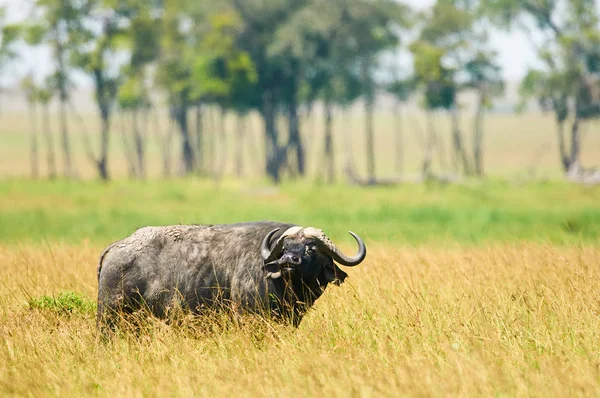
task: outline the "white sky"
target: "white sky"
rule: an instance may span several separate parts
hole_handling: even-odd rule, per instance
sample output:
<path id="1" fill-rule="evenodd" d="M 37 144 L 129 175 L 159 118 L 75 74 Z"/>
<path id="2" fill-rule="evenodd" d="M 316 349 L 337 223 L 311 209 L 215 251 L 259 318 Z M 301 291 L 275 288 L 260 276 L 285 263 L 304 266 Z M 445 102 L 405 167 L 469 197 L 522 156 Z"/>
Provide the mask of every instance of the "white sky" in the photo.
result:
<path id="1" fill-rule="evenodd" d="M 516 81 L 523 77 L 528 67 L 534 66 L 536 62 L 535 52 L 533 48 L 525 35 L 519 31 L 507 32 L 495 30 L 491 32 L 491 45 L 498 51 L 504 76 L 507 81 Z M 31 70 L 35 70 L 37 74 L 43 75 L 52 70 L 52 62 L 48 50 L 41 49 L 36 51 L 21 51 L 23 61 L 14 67 L 14 76 L 22 75 Z M 17 20 L 27 16 L 28 5 L 32 2 L 29 0 L 0 0 L 0 6 L 7 6 L 8 10 L 7 15 L 10 20 Z M 404 0 L 417 9 L 423 9 L 433 4 L 434 0 Z M 5 82 L 11 80 L 9 76 L 3 78 Z"/>

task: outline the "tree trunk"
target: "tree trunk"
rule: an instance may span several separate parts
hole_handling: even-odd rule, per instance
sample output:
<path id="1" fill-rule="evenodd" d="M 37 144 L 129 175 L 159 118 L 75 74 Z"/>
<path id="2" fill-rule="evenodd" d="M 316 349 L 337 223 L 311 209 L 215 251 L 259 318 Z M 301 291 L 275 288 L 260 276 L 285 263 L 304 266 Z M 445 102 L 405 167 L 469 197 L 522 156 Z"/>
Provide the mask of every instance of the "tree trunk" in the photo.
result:
<path id="1" fill-rule="evenodd" d="M 423 157 L 421 170 L 423 179 L 427 179 L 431 177 L 431 166 L 433 158 L 433 152 L 435 145 L 435 136 L 436 136 L 434 128 L 433 117 L 430 111 L 426 110 L 427 132 L 427 137 L 424 150 L 424 155 Z"/>
<path id="2" fill-rule="evenodd" d="M 57 61 L 58 83 L 60 114 L 61 137 L 62 141 L 63 160 L 64 174 L 66 178 L 71 178 L 75 177 L 71 154 L 71 145 L 69 136 L 67 116 L 67 108 L 68 94 L 66 84 L 66 69 L 64 57 L 65 57 L 63 44 L 59 35 L 58 29 L 56 26 L 55 31 L 57 36 L 55 44 L 56 48 L 55 56 Z"/>
<path id="3" fill-rule="evenodd" d="M 453 106 L 450 110 L 452 129 L 453 155 L 453 164 L 456 171 L 460 162 L 462 166 L 464 173 L 469 174 L 471 173 L 471 170 L 466 152 L 464 148 L 461 129 L 460 128 L 458 114 L 458 110 L 456 106 Z"/>
<path id="4" fill-rule="evenodd" d="M 434 129 L 435 135 L 434 139 L 435 145 L 434 145 L 437 150 L 438 154 L 440 169 L 446 171 L 450 168 L 448 160 L 448 153 L 447 153 L 444 140 L 439 135 L 437 129 Z"/>
<path id="5" fill-rule="evenodd" d="M 333 107 L 328 97 L 324 105 L 325 115 L 325 123 L 324 146 L 324 156 L 325 174 L 326 182 L 330 184 L 334 183 L 335 178 L 334 155 L 332 132 L 332 109 Z"/>
<path id="6" fill-rule="evenodd" d="M 402 175 L 403 169 L 404 158 L 403 131 L 402 124 L 401 105 L 399 101 L 397 101 L 394 107 L 394 117 L 396 125 L 395 132 L 395 171 L 399 176 Z"/>
<path id="7" fill-rule="evenodd" d="M 303 124 L 303 128 L 305 140 L 305 145 L 304 147 L 306 155 L 307 154 L 315 153 L 314 152 L 315 143 L 318 147 L 318 143 L 315 137 L 317 130 L 315 122 L 316 118 L 312 116 L 314 116 L 313 109 L 314 109 L 312 103 L 311 105 L 307 105 L 302 117 Z"/>
<path id="8" fill-rule="evenodd" d="M 194 156 L 190 140 L 187 113 L 187 105 L 185 100 L 182 100 L 181 103 L 175 106 L 175 118 L 178 125 L 182 141 L 182 158 L 183 174 L 187 175 L 194 170 Z"/>
<path id="9" fill-rule="evenodd" d="M 249 156 L 250 160 L 249 164 L 257 167 L 253 170 L 260 173 L 261 167 L 259 160 L 261 154 L 258 148 L 257 139 L 255 133 L 253 121 L 252 116 L 248 116 L 244 118 L 244 126 L 246 138 L 246 145 L 248 149 L 247 154 Z"/>
<path id="10" fill-rule="evenodd" d="M 295 156 L 295 164 L 288 162 L 289 169 L 293 175 L 297 174 L 301 176 L 305 176 L 305 152 L 302 141 L 300 137 L 300 129 L 298 113 L 298 103 L 297 98 L 298 82 L 296 74 L 293 74 L 294 78 L 290 79 L 289 86 L 289 95 L 286 102 L 288 129 L 288 142 L 287 149 L 293 151 Z"/>
<path id="11" fill-rule="evenodd" d="M 205 148 L 204 157 L 205 169 L 208 175 L 214 176 L 216 168 L 215 161 L 215 155 L 216 151 L 215 144 L 215 133 L 217 129 L 216 125 L 214 107 L 210 106 L 204 108 L 204 114 L 206 118 L 207 126 L 204 132 Z"/>
<path id="12" fill-rule="evenodd" d="M 365 102 L 366 133 L 366 146 L 367 168 L 368 182 L 375 182 L 376 178 L 375 163 L 374 136 L 373 111 L 374 103 L 372 95 L 367 95 Z"/>
<path id="13" fill-rule="evenodd" d="M 61 139 L 63 155 L 63 162 L 64 176 L 67 178 L 73 178 L 75 173 L 73 169 L 71 155 L 71 151 L 69 135 L 65 101 L 61 97 L 60 102 L 60 111 Z"/>
<path id="14" fill-rule="evenodd" d="M 580 161 L 580 120 L 578 116 L 575 116 L 575 120 L 573 122 L 571 130 L 571 154 L 569 158 L 569 170 L 575 166 L 578 166 Z"/>
<path id="15" fill-rule="evenodd" d="M 346 158 L 344 167 L 345 171 L 348 176 L 354 176 L 356 175 L 355 171 L 356 169 L 354 161 L 353 150 L 353 128 L 352 111 L 350 105 L 343 110 L 344 115 L 343 119 L 346 121 L 346 128 L 344 132 L 344 145 Z"/>
<path id="16" fill-rule="evenodd" d="M 100 152 L 99 157 L 97 161 L 97 166 L 99 175 L 102 180 L 105 181 L 109 180 L 108 163 L 109 138 L 110 130 L 110 115 L 107 104 L 103 104 L 101 110 L 101 135 Z"/>
<path id="17" fill-rule="evenodd" d="M 37 108 L 35 102 L 29 101 L 30 116 L 31 122 L 31 143 L 30 141 L 31 168 L 32 178 L 37 179 L 39 176 L 39 164 L 38 145 L 37 112 Z"/>
<path id="18" fill-rule="evenodd" d="M 43 109 L 43 123 L 44 127 L 43 129 L 46 142 L 47 149 L 47 153 L 48 175 L 51 180 L 55 179 L 57 174 L 56 168 L 55 153 L 52 133 L 50 127 L 50 118 L 49 116 L 50 112 L 48 104 L 44 104 Z"/>
<path id="19" fill-rule="evenodd" d="M 170 178 L 173 174 L 173 149 L 172 151 L 173 143 L 173 139 L 175 135 L 176 126 L 173 120 L 169 118 L 168 121 L 163 143 L 163 176 L 166 178 Z"/>
<path id="20" fill-rule="evenodd" d="M 482 177 L 484 173 L 483 160 L 483 140 L 484 134 L 483 125 L 485 98 L 483 93 L 480 93 L 475 119 L 474 132 L 474 138 L 473 142 L 474 146 L 473 154 L 474 166 L 474 171 L 477 177 Z"/>
<path id="21" fill-rule="evenodd" d="M 227 144 L 226 121 L 227 112 L 224 107 L 220 107 L 219 118 L 219 132 L 217 136 L 220 138 L 220 148 L 219 165 L 216 175 L 217 179 L 221 179 L 225 173 L 227 164 Z"/>
<path id="22" fill-rule="evenodd" d="M 245 129 L 245 118 L 243 114 L 239 113 L 237 115 L 236 137 L 235 144 L 235 172 L 237 177 L 240 178 L 244 175 L 243 168 L 243 141 L 246 134 Z"/>
<path id="23" fill-rule="evenodd" d="M 156 128 L 158 141 L 162 151 L 162 170 L 163 178 L 167 179 L 171 177 L 172 171 L 172 145 L 173 131 L 176 127 L 173 122 L 173 118 L 168 118 L 166 130 L 162 130 L 160 122 L 159 113 L 156 108 L 154 112 L 155 116 L 155 124 Z"/>
<path id="24" fill-rule="evenodd" d="M 300 130 L 297 105 L 294 100 L 293 103 L 289 105 L 288 114 L 289 141 L 289 145 L 295 152 L 297 172 L 300 176 L 304 176 L 306 172 L 305 159 L 305 151 L 303 143 L 300 136 Z"/>
<path id="25" fill-rule="evenodd" d="M 557 121 L 557 129 L 558 141 L 559 153 L 562 167 L 565 172 L 568 172 L 570 165 L 570 156 L 567 152 L 564 136 L 564 121 Z"/>
<path id="26" fill-rule="evenodd" d="M 199 174 L 203 174 L 205 172 L 205 168 L 204 161 L 205 163 L 204 154 L 204 145 L 203 128 L 202 121 L 203 119 L 202 104 L 198 103 L 195 107 L 195 123 L 196 153 L 196 169 Z"/>
<path id="27" fill-rule="evenodd" d="M 138 174 L 139 178 L 143 180 L 146 178 L 145 157 L 145 143 L 142 135 L 140 129 L 138 122 L 138 109 L 132 109 L 132 127 L 134 140 L 135 154 L 137 166 Z"/>
<path id="28" fill-rule="evenodd" d="M 120 123 L 120 127 L 122 140 L 124 153 L 128 171 L 128 177 L 131 179 L 136 179 L 138 175 L 136 168 L 135 156 L 132 149 L 129 141 L 127 128 L 126 123 L 126 116 L 125 111 L 122 111 L 119 116 Z"/>
<path id="29" fill-rule="evenodd" d="M 374 125 L 373 118 L 375 97 L 374 99 L 374 89 L 371 75 L 369 70 L 370 60 L 364 60 L 362 64 L 362 77 L 367 86 L 365 97 L 365 103 L 366 141 L 367 175 L 368 181 L 372 183 L 376 181 L 375 160 L 374 135 Z"/>
<path id="30" fill-rule="evenodd" d="M 264 123 L 266 164 L 265 169 L 266 173 L 275 183 L 279 183 L 281 178 L 281 169 L 284 162 L 284 151 L 279 147 L 278 140 L 278 133 L 276 123 L 276 110 L 273 96 L 273 92 L 269 90 L 264 93 L 263 97 L 261 113 Z"/>

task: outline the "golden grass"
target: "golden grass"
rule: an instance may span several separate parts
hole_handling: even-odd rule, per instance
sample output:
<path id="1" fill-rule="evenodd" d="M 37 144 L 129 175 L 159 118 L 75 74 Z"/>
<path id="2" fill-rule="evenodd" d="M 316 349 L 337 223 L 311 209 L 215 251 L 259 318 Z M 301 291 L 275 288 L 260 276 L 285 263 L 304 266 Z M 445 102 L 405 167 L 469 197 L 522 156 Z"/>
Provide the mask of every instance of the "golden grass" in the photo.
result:
<path id="1" fill-rule="evenodd" d="M 6 396 L 171 396 L 175 395 L 258 396 L 390 396 L 407 395 L 430 396 L 535 396 L 600 395 L 600 294 L 600 249 L 594 246 L 562 247 L 535 244 L 497 245 L 476 248 L 372 247 L 366 263 L 349 271 L 350 277 L 342 288 L 330 287 L 298 329 L 250 321 L 239 326 L 231 324 L 195 324 L 195 328 L 168 326 L 155 320 L 149 332 L 137 336 L 126 335 L 106 343 L 98 338 L 93 314 L 67 315 L 27 307 L 28 298 L 74 290 L 93 300 L 96 287 L 95 266 L 99 248 L 84 244 L 80 247 L 55 245 L 39 246 L 0 246 L 0 393 Z"/>

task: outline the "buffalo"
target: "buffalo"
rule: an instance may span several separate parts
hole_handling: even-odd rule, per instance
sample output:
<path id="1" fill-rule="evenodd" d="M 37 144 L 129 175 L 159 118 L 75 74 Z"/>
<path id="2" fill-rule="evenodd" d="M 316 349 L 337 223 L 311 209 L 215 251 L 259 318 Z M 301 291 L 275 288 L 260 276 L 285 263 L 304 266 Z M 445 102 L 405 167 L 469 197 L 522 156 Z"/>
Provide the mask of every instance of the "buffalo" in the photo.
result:
<path id="1" fill-rule="evenodd" d="M 114 324 L 120 315 L 146 309 L 159 318 L 167 317 L 169 310 L 177 305 L 199 314 L 207 309 L 220 310 L 227 307 L 237 313 L 262 313 L 297 326 L 306 312 L 323 293 L 329 283 L 340 285 L 348 275 L 335 264 L 351 267 L 360 264 L 366 256 L 366 246 L 359 236 L 350 231 L 358 245 L 358 254 L 350 257 L 341 252 L 322 230 L 310 227 L 305 228 L 292 224 L 265 221 L 222 225 L 179 225 L 141 228 L 128 237 L 110 245 L 100 255 L 98 267 L 98 325 Z"/>

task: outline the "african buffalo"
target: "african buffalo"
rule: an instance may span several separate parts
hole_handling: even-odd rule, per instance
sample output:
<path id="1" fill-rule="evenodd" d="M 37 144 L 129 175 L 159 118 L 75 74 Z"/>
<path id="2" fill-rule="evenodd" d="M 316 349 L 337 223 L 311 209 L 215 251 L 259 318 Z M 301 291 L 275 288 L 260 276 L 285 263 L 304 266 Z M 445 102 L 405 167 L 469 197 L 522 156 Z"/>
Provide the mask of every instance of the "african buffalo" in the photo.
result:
<path id="1" fill-rule="evenodd" d="M 275 222 L 253 222 L 225 225 L 184 225 L 140 228 L 130 236 L 107 247 L 100 256 L 98 267 L 98 325 L 104 325 L 115 320 L 118 313 L 128 313 L 144 307 L 162 319 L 175 303 L 198 314 L 203 308 L 220 309 L 225 306 L 238 312 L 265 312 L 277 319 L 290 321 L 297 326 L 303 316 L 330 283 L 338 285 L 348 276 L 334 262 L 347 266 L 355 266 L 362 262 L 367 254 L 365 244 L 359 236 L 350 232 L 359 245 L 358 253 L 353 257 L 345 256 L 319 228 L 304 228 L 291 224 Z"/>

